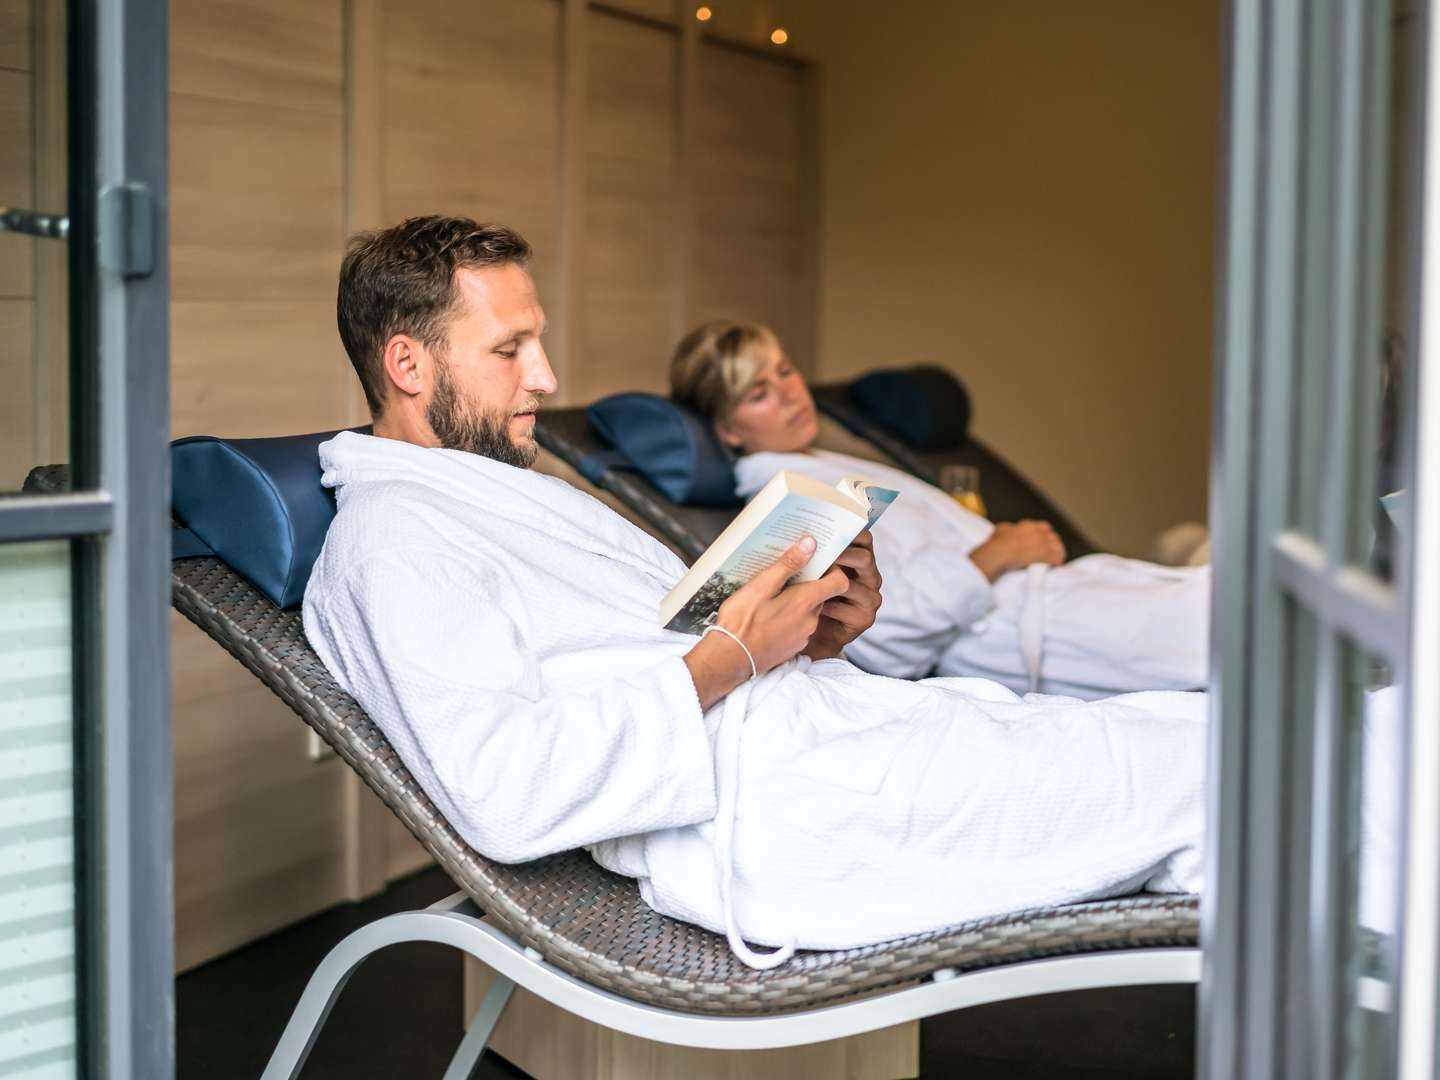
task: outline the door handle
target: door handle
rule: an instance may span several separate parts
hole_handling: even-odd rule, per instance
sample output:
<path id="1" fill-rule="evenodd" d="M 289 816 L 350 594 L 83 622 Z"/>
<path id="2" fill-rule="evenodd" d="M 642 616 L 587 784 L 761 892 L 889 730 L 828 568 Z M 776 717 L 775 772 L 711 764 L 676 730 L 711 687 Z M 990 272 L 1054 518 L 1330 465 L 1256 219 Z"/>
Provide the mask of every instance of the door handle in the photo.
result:
<path id="1" fill-rule="evenodd" d="M 58 214 L 50 214 L 10 207 L 0 207 L 0 232 L 12 232 L 44 238 L 63 240 L 68 239 L 69 225 L 69 216 Z"/>

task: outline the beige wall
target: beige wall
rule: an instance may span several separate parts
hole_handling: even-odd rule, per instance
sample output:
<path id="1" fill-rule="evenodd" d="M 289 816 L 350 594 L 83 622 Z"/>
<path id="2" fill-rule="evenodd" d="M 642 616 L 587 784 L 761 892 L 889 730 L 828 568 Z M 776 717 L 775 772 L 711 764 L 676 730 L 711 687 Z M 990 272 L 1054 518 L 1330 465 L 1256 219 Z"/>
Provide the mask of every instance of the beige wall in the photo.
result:
<path id="1" fill-rule="evenodd" d="M 1206 506 L 1221 10 L 1216 0 L 1139 0 L 855 4 L 787 4 L 795 44 L 821 63 L 819 373 L 838 378 L 880 364 L 939 362 L 962 374 L 974 395 L 974 430 L 1027 473 L 1105 547 L 1140 554 L 1158 529 L 1181 519 L 1204 519 Z"/>

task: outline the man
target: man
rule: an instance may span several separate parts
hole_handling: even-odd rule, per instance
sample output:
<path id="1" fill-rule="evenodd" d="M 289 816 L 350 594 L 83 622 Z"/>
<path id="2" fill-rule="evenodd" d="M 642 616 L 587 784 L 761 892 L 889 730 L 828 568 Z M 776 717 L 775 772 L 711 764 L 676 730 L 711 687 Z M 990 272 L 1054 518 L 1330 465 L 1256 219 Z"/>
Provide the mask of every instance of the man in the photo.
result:
<path id="1" fill-rule="evenodd" d="M 305 631 L 329 669 L 379 724 L 437 806 L 477 851 L 510 862 L 584 845 L 611 870 L 638 878 L 644 899 L 660 911 L 726 933 L 738 956 L 755 967 L 779 964 L 797 947 L 849 947 L 1017 908 L 1155 888 L 1197 889 L 1204 761 L 1203 697 L 1146 693 L 1094 703 L 1020 698 L 997 684 L 968 678 L 906 683 L 860 673 L 840 651 L 873 621 L 881 584 L 865 539 L 815 583 L 784 585 L 814 549 L 801 544 L 721 606 L 717 631 L 698 639 L 659 627 L 658 603 L 685 570 L 669 550 L 576 488 L 531 471 L 535 409 L 557 386 L 541 343 L 545 316 L 526 268 L 530 248 L 512 231 L 462 219 L 420 218 L 353 241 L 340 272 L 340 333 L 374 412 L 374 437 L 345 433 L 320 448 L 326 483 L 337 491 L 338 513 L 306 592 Z M 760 954 L 746 940 L 779 947 Z"/>

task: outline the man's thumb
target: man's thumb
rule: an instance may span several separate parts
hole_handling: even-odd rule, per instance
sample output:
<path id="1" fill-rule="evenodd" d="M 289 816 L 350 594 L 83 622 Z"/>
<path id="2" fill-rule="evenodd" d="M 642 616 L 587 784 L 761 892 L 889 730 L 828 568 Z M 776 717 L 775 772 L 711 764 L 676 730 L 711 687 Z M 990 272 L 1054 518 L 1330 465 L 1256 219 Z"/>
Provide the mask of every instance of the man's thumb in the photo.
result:
<path id="1" fill-rule="evenodd" d="M 798 570 L 802 568 L 810 561 L 816 550 L 816 540 L 808 534 L 801 537 L 788 548 L 782 557 L 782 561 L 794 569 Z"/>

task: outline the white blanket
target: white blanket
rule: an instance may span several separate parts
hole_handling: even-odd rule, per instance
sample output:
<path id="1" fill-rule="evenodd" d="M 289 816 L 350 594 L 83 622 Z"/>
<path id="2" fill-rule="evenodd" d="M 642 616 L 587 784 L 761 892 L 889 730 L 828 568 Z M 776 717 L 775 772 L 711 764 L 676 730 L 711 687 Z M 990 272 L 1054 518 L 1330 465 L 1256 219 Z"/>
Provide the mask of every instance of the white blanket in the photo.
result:
<path id="1" fill-rule="evenodd" d="M 684 569 L 665 547 L 565 482 L 470 455 L 345 433 L 320 448 L 326 484 L 336 487 L 340 507 L 305 595 L 305 631 L 329 669 L 380 726 L 436 805 L 472 846 L 490 857 L 512 862 L 584 845 L 611 869 L 637 877 L 645 900 L 661 912 L 726 932 L 744 958 L 763 964 L 741 941 L 817 948 L 848 947 L 1006 911 L 1151 889 L 1199 889 L 1205 737 L 1203 694 L 1151 693 L 1094 703 L 1039 697 L 1022 700 L 994 682 L 958 679 L 905 682 L 864 674 L 845 661 L 795 661 L 748 685 L 703 716 L 682 658 L 696 639 L 657 626 L 658 602 Z"/>
<path id="2" fill-rule="evenodd" d="M 877 564 L 884 579 L 884 601 L 875 625 L 846 652 L 863 669 L 900 678 L 915 678 L 930 673 L 991 678 L 1021 693 L 1032 689 L 1090 699 L 1146 689 L 1195 689 L 1205 686 L 1208 672 L 1209 567 L 1175 568 L 1107 555 L 1091 555 L 1058 567 L 1006 572 L 992 586 L 967 556 L 989 536 L 994 526 L 932 485 L 886 465 L 818 449 L 807 453 L 758 453 L 741 458 L 736 465 L 737 491 L 752 496 L 782 468 L 834 483 L 845 475 L 859 475 L 903 492 L 875 528 Z"/>

